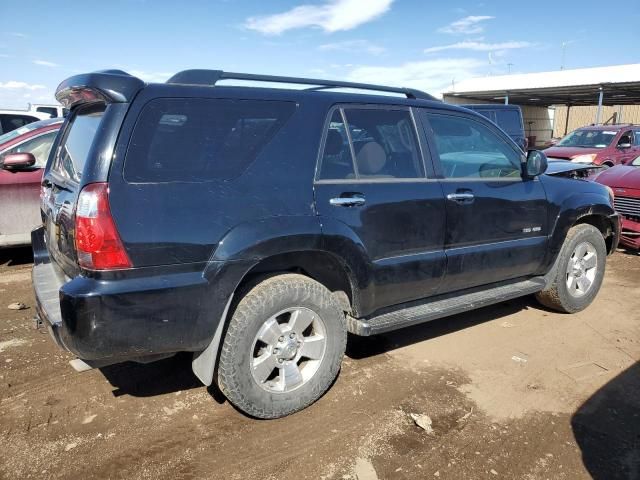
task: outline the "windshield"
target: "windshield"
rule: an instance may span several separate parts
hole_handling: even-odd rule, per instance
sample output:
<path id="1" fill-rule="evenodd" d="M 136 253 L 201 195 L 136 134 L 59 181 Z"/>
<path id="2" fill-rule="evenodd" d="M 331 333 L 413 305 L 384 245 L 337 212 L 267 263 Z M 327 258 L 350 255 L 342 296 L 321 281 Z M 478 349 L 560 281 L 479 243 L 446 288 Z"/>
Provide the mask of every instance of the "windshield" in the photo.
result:
<path id="1" fill-rule="evenodd" d="M 0 146 L 5 143 L 18 137 L 24 134 L 45 126 L 50 125 L 54 123 L 61 123 L 61 119 L 49 119 L 45 120 L 34 122 L 19 128 L 11 131 L 0 136 Z"/>
<path id="2" fill-rule="evenodd" d="M 576 130 L 568 135 L 555 145 L 561 147 L 576 147 L 599 148 L 605 148 L 610 145 L 617 134 L 617 131 L 594 130 Z"/>

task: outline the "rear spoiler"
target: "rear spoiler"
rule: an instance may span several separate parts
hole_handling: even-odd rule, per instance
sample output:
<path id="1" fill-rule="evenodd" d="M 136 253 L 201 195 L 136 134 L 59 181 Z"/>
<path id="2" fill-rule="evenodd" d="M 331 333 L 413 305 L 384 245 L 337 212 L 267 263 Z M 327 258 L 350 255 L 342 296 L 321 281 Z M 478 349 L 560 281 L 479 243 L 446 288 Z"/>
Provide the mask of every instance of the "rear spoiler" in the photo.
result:
<path id="1" fill-rule="evenodd" d="M 146 84 L 141 80 L 121 70 L 105 70 L 73 76 L 63 81 L 58 87 L 55 94 L 56 99 L 65 107 L 70 109 L 79 104 L 99 102 L 112 103 L 130 103 L 138 92 Z"/>

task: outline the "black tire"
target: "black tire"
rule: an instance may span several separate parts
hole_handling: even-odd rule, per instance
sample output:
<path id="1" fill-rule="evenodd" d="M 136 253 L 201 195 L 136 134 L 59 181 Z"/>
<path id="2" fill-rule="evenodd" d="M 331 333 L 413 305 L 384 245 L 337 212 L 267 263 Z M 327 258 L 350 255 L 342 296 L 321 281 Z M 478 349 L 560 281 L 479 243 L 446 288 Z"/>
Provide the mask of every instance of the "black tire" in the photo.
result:
<path id="1" fill-rule="evenodd" d="M 590 305 L 600 289 L 605 271 L 607 251 L 605 242 L 602 233 L 592 225 L 586 224 L 582 224 L 572 227 L 568 232 L 553 270 L 551 282 L 544 290 L 536 294 L 537 300 L 546 307 L 565 313 L 576 313 Z M 567 284 L 569 263 L 577 247 L 586 242 L 594 247 L 596 255 L 596 272 L 591 284 L 586 293 L 576 297 L 576 293 L 572 294 Z"/>
<path id="2" fill-rule="evenodd" d="M 262 281 L 249 289 L 236 306 L 224 337 L 218 367 L 218 385 L 229 401 L 237 408 L 254 417 L 269 419 L 282 417 L 298 411 L 312 404 L 331 386 L 339 371 L 346 346 L 347 333 L 343 311 L 323 285 L 305 276 L 294 274 L 281 274 Z M 277 392 L 267 391 L 265 382 L 261 386 L 254 376 L 252 367 L 256 353 L 256 337 L 264 327 L 265 322 L 284 310 L 297 308 L 315 313 L 321 320 L 324 331 L 324 347 L 321 359 L 314 364 L 315 373 L 293 390 Z M 283 371 L 276 368 L 273 373 Z M 285 328 L 289 324 L 280 324 Z"/>

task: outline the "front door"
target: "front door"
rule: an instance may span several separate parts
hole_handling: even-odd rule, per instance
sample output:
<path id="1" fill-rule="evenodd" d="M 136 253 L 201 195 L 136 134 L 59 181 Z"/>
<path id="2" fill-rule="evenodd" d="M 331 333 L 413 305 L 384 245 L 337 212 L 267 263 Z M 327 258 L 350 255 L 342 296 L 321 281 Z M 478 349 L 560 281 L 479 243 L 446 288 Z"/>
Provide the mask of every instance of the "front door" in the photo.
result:
<path id="1" fill-rule="evenodd" d="M 10 172 L 0 169 L 0 204 L 2 208 L 2 215 L 0 215 L 0 245 L 23 244 L 29 244 L 31 240 L 30 232 L 42 223 L 40 212 L 40 188 L 44 166 L 46 164 L 51 147 L 58 130 L 33 137 L 2 152 L 0 158 L 8 154 L 25 152 L 32 153 L 37 161 L 33 170 Z"/>
<path id="2" fill-rule="evenodd" d="M 440 185 L 436 180 L 427 178 L 414 119 L 410 108 L 399 106 L 372 107 L 354 106 L 333 109 L 325 131 L 323 153 L 315 185 L 316 206 L 326 242 L 341 241 L 346 237 L 351 238 L 350 244 L 357 245 L 355 253 L 343 253 L 364 258 L 362 267 L 366 272 L 358 277 L 367 279 L 368 285 L 359 285 L 361 293 L 360 314 L 367 315 L 380 308 L 428 296 L 436 291 L 440 284 L 445 268 L 445 259 L 443 250 L 445 217 L 444 204 Z"/>
<path id="3" fill-rule="evenodd" d="M 445 278 L 440 293 L 463 289 L 533 274 L 541 263 L 546 251 L 548 229 L 547 220 L 547 201 L 543 187 L 539 179 L 523 179 L 521 173 L 522 151 L 502 132 L 489 122 L 460 113 L 425 111 L 423 117 L 426 133 L 434 152 L 436 171 L 440 177 L 446 205 L 447 228 L 445 242 L 447 265 Z"/>

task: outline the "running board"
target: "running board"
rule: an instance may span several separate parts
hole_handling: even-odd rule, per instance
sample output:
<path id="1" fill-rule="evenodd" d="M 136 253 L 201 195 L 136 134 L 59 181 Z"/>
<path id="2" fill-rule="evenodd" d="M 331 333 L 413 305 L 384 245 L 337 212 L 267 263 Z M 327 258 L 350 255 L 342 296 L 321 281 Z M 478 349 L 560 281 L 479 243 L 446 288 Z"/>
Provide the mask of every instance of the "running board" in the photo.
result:
<path id="1" fill-rule="evenodd" d="M 357 319 L 347 316 L 347 327 L 349 332 L 362 336 L 368 336 L 386 332 L 422 323 L 479 308 L 504 301 L 538 292 L 545 287 L 544 277 L 535 277 L 528 280 L 505 284 L 504 282 L 492 288 L 476 289 L 467 293 L 449 294 L 417 303 L 413 302 L 406 307 L 365 319 Z"/>

